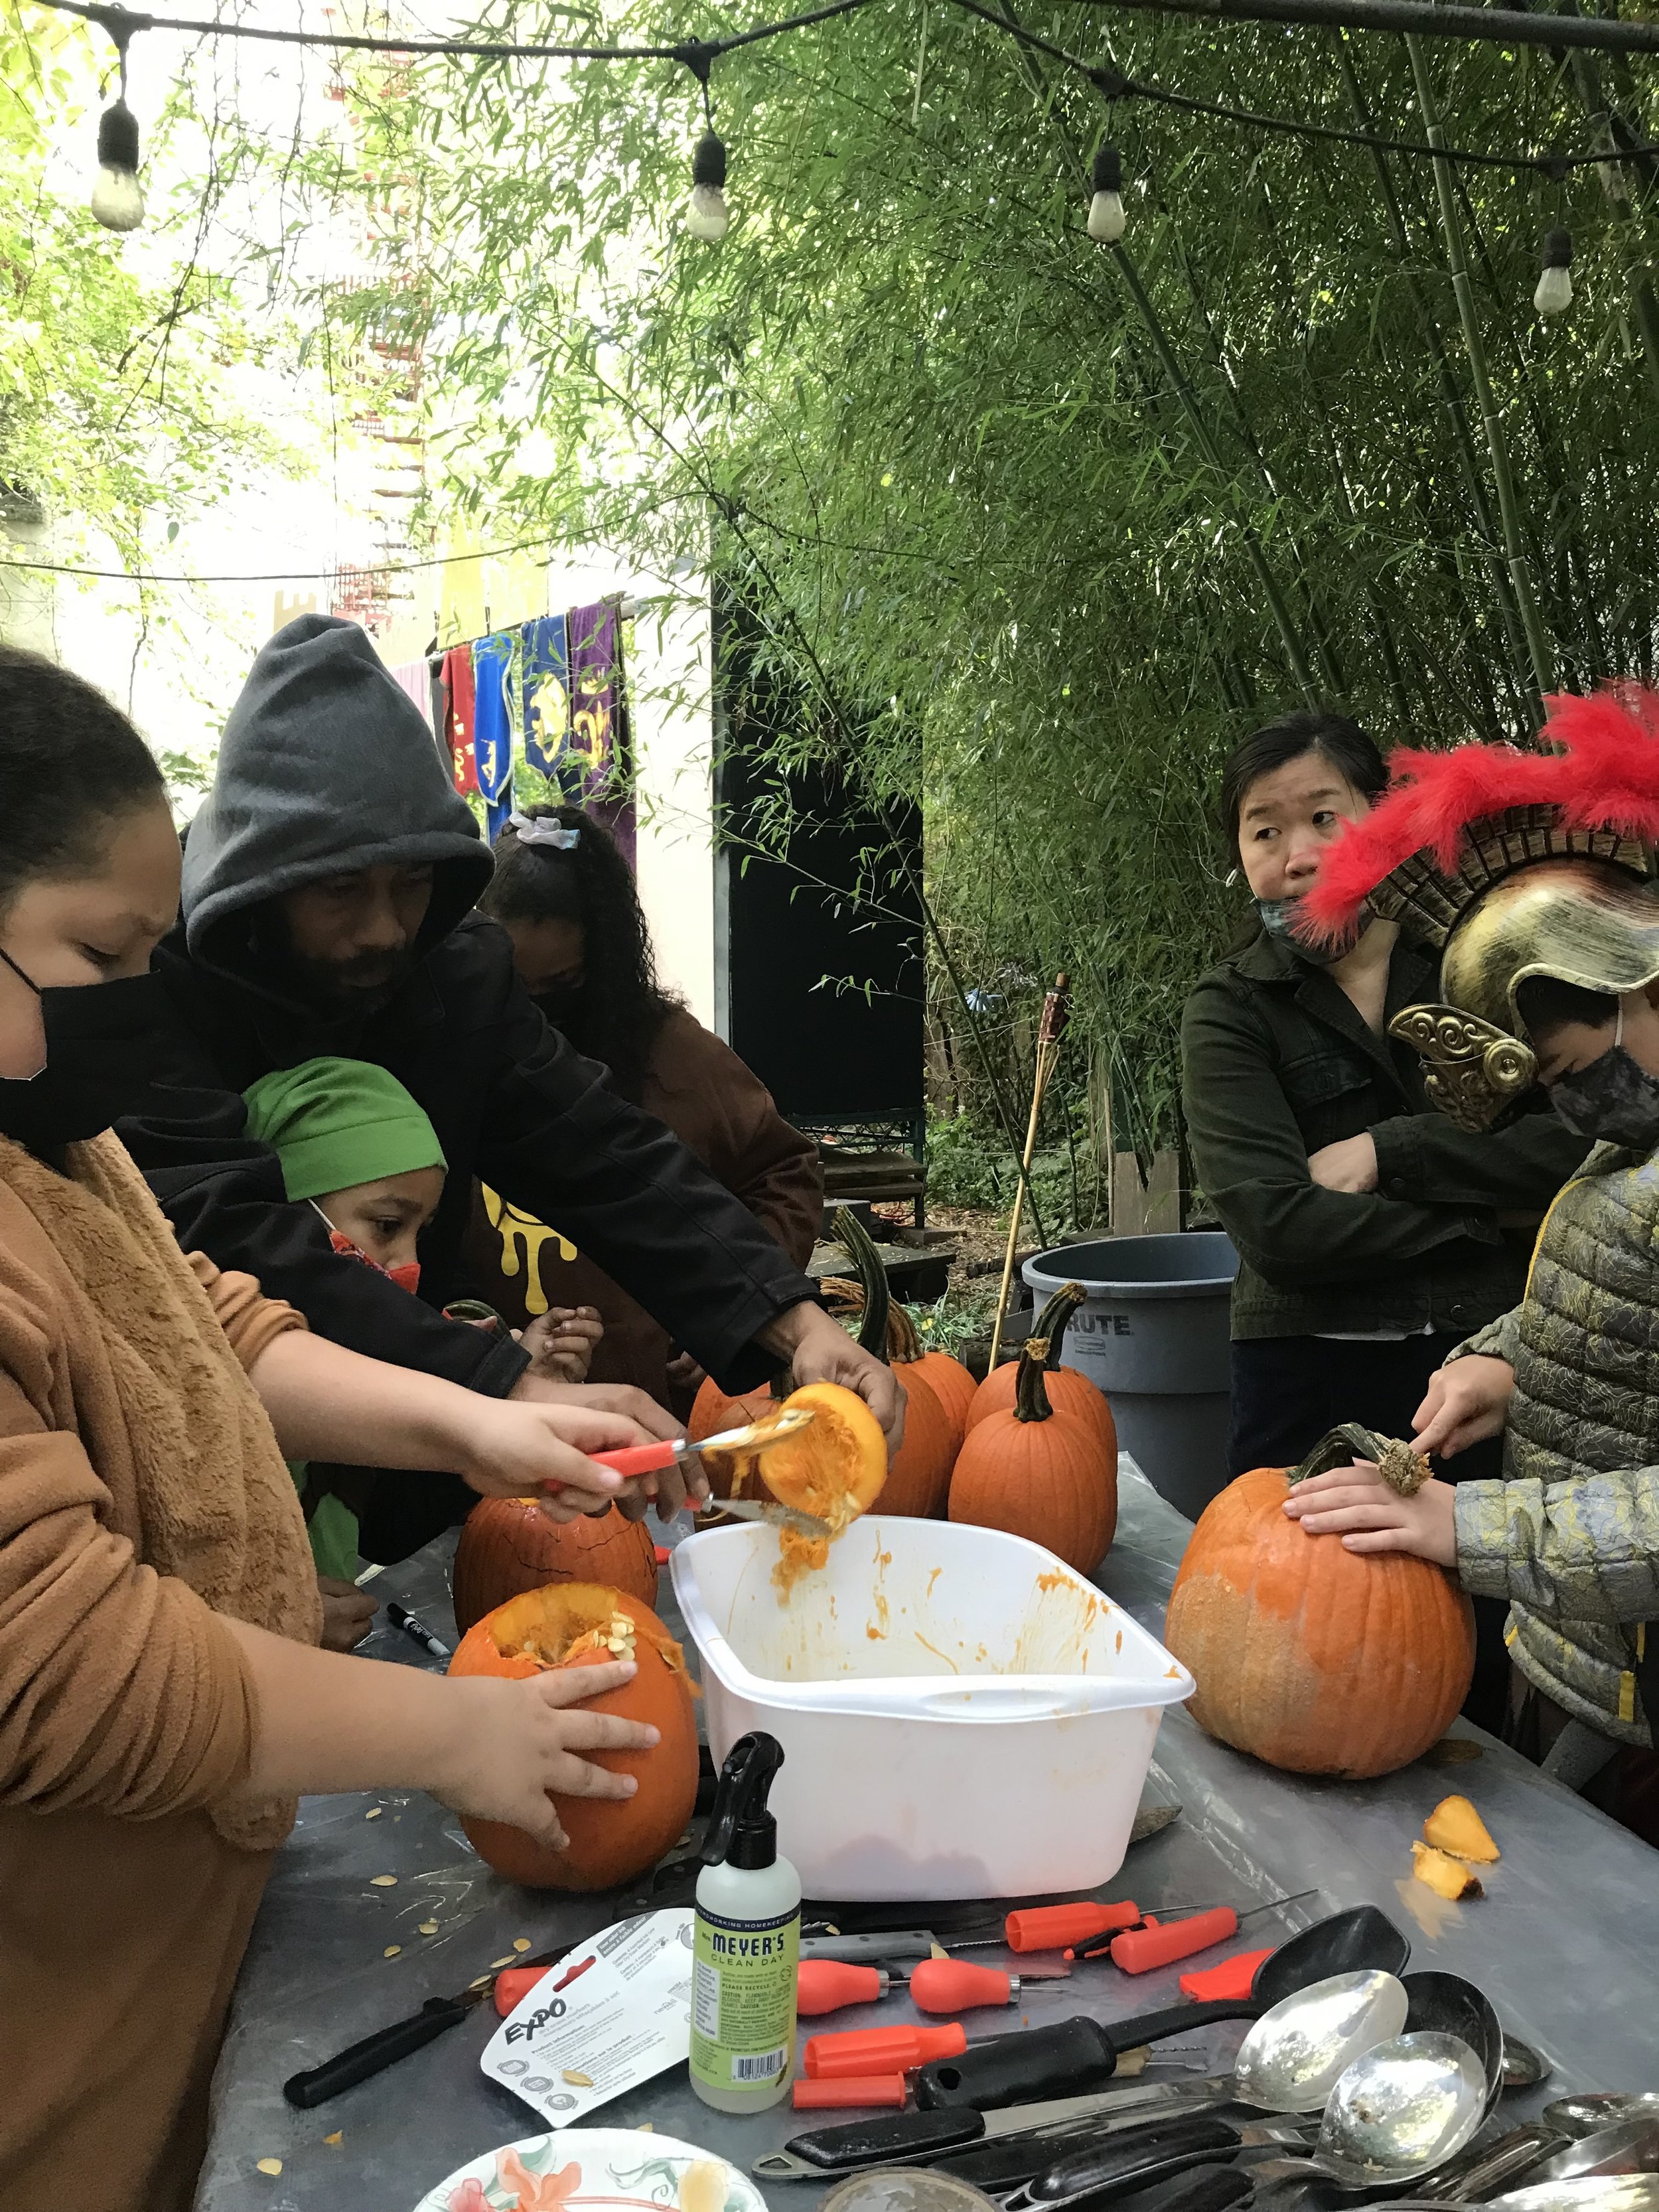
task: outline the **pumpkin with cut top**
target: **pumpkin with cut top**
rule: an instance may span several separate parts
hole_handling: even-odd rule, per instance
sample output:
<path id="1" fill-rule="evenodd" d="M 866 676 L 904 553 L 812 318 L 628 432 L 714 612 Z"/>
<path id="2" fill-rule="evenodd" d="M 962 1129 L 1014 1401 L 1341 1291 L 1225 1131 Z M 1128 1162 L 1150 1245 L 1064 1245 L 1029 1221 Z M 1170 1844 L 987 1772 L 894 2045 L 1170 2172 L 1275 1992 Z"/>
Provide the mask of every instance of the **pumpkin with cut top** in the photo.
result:
<path id="1" fill-rule="evenodd" d="M 462 1815 L 462 1827 L 478 1855 L 503 1876 L 528 1887 L 590 1892 L 629 1881 L 655 1864 L 678 1840 L 694 1812 L 699 1754 L 692 1689 L 681 1650 L 651 1609 L 634 1595 L 598 1583 L 565 1583 L 526 1592 L 484 1617 L 467 1632 L 450 1662 L 449 1674 L 523 1680 L 549 1671 L 632 1658 L 637 1671 L 629 1681 L 589 1701 L 592 1710 L 656 1728 L 659 1741 L 646 1751 L 590 1750 L 580 1755 L 595 1765 L 635 1776 L 638 1790 L 628 1800 L 553 1796 L 568 1846 L 556 1851 L 520 1828 Z"/>
<path id="2" fill-rule="evenodd" d="M 1293 1484 L 1359 1460 L 1373 1461 L 1404 1494 L 1420 1485 L 1427 1468 L 1411 1449 L 1350 1424 L 1326 1436 L 1297 1469 L 1256 1469 L 1241 1475 L 1207 1505 L 1188 1545 L 1168 1606 L 1164 1641 L 1197 1684 L 1190 1710 L 1200 1726 L 1218 1740 L 1283 1770 L 1362 1779 L 1392 1772 L 1419 1756 L 1442 1736 L 1468 1694 L 1475 1658 L 1470 1601 L 1441 1568 L 1407 1554 L 1350 1553 L 1337 1534 L 1310 1535 L 1281 1510 Z"/>

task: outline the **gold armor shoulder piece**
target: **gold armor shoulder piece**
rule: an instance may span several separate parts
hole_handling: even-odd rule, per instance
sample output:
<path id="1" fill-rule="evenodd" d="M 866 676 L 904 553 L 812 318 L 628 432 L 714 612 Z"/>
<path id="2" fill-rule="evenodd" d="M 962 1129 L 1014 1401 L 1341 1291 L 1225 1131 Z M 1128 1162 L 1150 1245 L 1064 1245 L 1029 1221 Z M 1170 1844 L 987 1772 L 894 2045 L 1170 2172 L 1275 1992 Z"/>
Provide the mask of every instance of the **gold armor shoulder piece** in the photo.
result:
<path id="1" fill-rule="evenodd" d="M 1504 1108 L 1534 1083 L 1536 1076 L 1536 1056 L 1522 1040 L 1476 1016 L 1449 1005 L 1418 1005 L 1403 1009 L 1389 1024 L 1389 1034 L 1409 1044 L 1425 1061 L 1425 1085 L 1434 1104 L 1458 1127 L 1476 1133 L 1489 1128 Z"/>

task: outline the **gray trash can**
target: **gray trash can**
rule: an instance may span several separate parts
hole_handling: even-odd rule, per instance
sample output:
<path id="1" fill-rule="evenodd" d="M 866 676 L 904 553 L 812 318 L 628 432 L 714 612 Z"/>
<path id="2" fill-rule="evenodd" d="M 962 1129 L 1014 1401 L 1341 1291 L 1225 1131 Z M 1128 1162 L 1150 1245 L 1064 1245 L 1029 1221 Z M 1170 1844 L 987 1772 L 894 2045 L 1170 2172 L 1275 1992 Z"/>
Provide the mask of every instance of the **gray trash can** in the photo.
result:
<path id="1" fill-rule="evenodd" d="M 1101 1388 L 1111 1405 L 1121 1448 L 1130 1454 L 1160 1494 L 1193 1518 L 1224 1485 L 1229 1401 L 1230 1297 L 1238 1256 L 1224 1233 L 1200 1232 L 1126 1237 L 1054 1248 L 1027 1261 L 1022 1271 L 1039 1304 L 1069 1280 L 1080 1283 L 1089 1295 L 1067 1326 L 1063 1358 Z"/>

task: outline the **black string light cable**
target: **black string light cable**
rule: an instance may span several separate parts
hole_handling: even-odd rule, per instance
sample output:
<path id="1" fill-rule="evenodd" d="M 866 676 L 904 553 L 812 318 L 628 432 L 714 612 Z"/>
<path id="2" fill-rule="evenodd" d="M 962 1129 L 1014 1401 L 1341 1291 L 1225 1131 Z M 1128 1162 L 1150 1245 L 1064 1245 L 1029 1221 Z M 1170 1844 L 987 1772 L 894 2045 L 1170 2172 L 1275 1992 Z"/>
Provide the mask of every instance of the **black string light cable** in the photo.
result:
<path id="1" fill-rule="evenodd" d="M 291 569 L 271 572 L 200 574 L 105 569 L 14 557 L 0 557 L 0 567 L 103 580 L 195 586 L 211 584 L 334 582 L 339 570 L 306 572 Z M 556 541 L 546 535 L 502 546 L 396 562 L 352 564 L 349 572 L 354 575 L 398 575 L 477 561 L 503 558 L 517 553 L 546 550 Z"/>

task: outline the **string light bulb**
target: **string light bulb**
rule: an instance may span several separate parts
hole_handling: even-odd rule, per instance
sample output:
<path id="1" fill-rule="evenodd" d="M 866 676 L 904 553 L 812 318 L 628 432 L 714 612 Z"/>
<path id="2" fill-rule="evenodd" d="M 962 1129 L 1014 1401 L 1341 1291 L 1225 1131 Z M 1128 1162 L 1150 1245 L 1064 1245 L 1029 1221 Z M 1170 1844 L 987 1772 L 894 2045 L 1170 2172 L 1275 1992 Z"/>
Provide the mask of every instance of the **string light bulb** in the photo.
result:
<path id="1" fill-rule="evenodd" d="M 730 218 L 724 191 L 726 173 L 726 149 L 716 133 L 710 128 L 699 141 L 693 155 L 693 181 L 685 217 L 687 231 L 694 237 L 710 243 L 721 241 L 726 234 Z"/>
<path id="2" fill-rule="evenodd" d="M 1093 156 L 1092 193 L 1086 223 L 1087 234 L 1092 240 L 1109 246 L 1121 240 L 1127 223 L 1121 195 L 1121 166 L 1118 151 L 1110 143 L 1103 143 Z"/>
<path id="3" fill-rule="evenodd" d="M 1571 234 L 1565 228 L 1557 228 L 1547 232 L 1543 241 L 1542 268 L 1533 301 L 1539 317 L 1547 319 L 1565 312 L 1572 304 L 1574 291 L 1571 272 L 1573 248 Z"/>
<path id="4" fill-rule="evenodd" d="M 97 143 L 99 173 L 90 200 L 91 212 L 100 224 L 114 233 L 128 233 L 138 228 L 143 219 L 146 206 L 137 175 L 140 154 L 139 127 L 122 94 L 100 117 Z"/>

